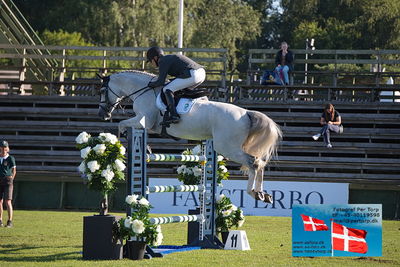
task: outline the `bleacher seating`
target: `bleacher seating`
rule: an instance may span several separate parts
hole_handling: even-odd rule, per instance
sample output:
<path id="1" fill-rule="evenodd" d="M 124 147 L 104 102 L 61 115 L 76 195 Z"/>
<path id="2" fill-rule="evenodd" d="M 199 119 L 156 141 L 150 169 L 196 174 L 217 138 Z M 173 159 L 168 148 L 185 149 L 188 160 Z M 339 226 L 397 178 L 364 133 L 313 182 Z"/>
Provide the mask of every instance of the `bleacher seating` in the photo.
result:
<path id="1" fill-rule="evenodd" d="M 241 103 L 242 107 L 262 111 L 276 121 L 282 128 L 284 137 L 279 147 L 278 154 L 267 167 L 266 179 L 296 181 L 347 182 L 365 184 L 383 183 L 390 185 L 400 184 L 400 138 L 400 105 L 393 103 L 334 103 L 341 115 L 345 130 L 342 135 L 332 135 L 333 149 L 325 148 L 321 140 L 317 141 L 312 140 L 311 136 L 319 131 L 320 127 L 318 123 L 322 110 L 322 103 L 314 102 L 302 102 L 292 103 L 275 101 L 266 103 Z M 18 180 L 63 181 L 81 181 L 77 170 L 80 160 L 80 153 L 75 147 L 75 138 L 82 130 L 92 134 L 111 130 L 116 131 L 118 121 L 129 116 L 129 114 L 116 114 L 111 122 L 103 122 L 98 117 L 98 97 L 40 96 L 10 96 L 0 96 L 0 137 L 9 141 L 13 153 L 16 157 L 18 166 Z M 155 152 L 164 152 L 179 153 L 196 143 L 184 140 L 176 141 L 151 134 L 149 142 Z M 176 177 L 176 163 L 159 162 L 150 164 L 149 175 L 153 177 Z M 228 167 L 232 178 L 244 178 L 237 164 L 229 162 Z M 127 140 L 121 139 L 125 145 Z"/>

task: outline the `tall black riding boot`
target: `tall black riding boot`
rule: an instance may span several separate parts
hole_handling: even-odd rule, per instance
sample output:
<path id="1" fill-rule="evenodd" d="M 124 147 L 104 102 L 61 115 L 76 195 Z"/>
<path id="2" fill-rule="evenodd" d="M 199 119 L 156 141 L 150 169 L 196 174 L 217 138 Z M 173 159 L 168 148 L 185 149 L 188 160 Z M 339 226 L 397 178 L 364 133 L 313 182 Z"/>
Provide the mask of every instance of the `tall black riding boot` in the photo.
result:
<path id="1" fill-rule="evenodd" d="M 174 97 L 174 93 L 170 90 L 166 90 L 165 93 L 166 98 L 169 112 L 169 119 L 168 117 L 165 121 L 165 123 L 177 123 L 180 121 L 180 117 L 177 112 L 176 110 Z"/>

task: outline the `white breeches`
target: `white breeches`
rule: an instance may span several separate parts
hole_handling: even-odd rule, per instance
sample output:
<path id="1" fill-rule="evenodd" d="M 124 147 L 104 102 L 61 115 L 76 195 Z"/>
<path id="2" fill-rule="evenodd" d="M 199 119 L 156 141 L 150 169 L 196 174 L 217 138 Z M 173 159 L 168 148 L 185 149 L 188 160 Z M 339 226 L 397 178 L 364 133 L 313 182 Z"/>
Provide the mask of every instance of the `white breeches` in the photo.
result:
<path id="1" fill-rule="evenodd" d="M 194 88 L 201 84 L 205 79 L 206 75 L 204 68 L 200 68 L 196 70 L 192 69 L 190 70 L 191 76 L 192 77 L 186 78 L 177 78 L 175 79 L 171 82 L 166 85 L 163 89 L 163 91 L 170 90 L 174 92 L 187 88 Z"/>

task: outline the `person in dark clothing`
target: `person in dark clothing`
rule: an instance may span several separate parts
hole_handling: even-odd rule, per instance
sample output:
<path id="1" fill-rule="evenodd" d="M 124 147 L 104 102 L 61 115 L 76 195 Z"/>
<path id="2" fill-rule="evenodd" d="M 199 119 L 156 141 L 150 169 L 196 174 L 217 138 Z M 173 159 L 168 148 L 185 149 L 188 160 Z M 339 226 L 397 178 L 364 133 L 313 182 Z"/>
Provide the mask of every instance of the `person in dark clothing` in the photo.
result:
<path id="1" fill-rule="evenodd" d="M 333 105 L 334 104 L 327 103 L 329 104 L 326 104 L 323 112 L 320 118 L 320 124 L 323 126 L 319 134 L 313 135 L 313 140 L 318 140 L 321 135 L 323 135 L 324 141 L 325 144 L 327 148 L 332 148 L 332 146 L 330 140 L 330 134 L 331 132 L 340 133 L 341 117 L 338 111 L 336 111 Z"/>
<path id="2" fill-rule="evenodd" d="M 176 110 L 174 98 L 174 92 L 187 88 L 193 89 L 199 85 L 205 80 L 206 74 L 203 67 L 191 59 L 183 55 L 165 55 L 162 49 L 158 47 L 151 47 L 147 52 L 147 61 L 152 63 L 155 66 L 159 68 L 159 75 L 157 81 L 150 82 L 148 86 L 153 88 L 164 85 L 163 91 L 165 94 L 170 115 L 164 123 L 179 123 L 180 118 Z M 164 86 L 167 77 L 167 74 L 176 78 Z"/>
<path id="3" fill-rule="evenodd" d="M 16 173 L 16 165 L 14 157 L 8 154 L 9 150 L 9 146 L 7 141 L 0 141 L 0 226 L 3 226 L 2 218 L 3 214 L 3 201 L 4 199 L 7 207 L 8 215 L 8 219 L 6 227 L 12 227 L 13 225 L 12 221 L 13 219 L 12 194 L 13 196 L 13 183 Z"/>
<path id="4" fill-rule="evenodd" d="M 289 83 L 289 79 L 288 72 L 293 70 L 293 53 L 289 50 L 288 49 L 288 45 L 286 42 L 282 42 L 281 45 L 281 50 L 278 51 L 275 58 L 275 63 L 276 67 L 275 69 L 279 75 L 282 71 L 284 82 L 287 86 Z"/>

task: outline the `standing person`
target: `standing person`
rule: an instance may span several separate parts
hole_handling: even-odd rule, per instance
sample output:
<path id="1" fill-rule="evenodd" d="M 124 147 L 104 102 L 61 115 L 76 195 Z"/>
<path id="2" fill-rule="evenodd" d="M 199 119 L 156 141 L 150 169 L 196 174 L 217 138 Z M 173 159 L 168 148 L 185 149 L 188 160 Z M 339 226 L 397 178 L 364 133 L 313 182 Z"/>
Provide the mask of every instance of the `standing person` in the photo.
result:
<path id="1" fill-rule="evenodd" d="M 16 173 L 16 165 L 15 160 L 13 156 L 9 155 L 9 146 L 7 141 L 1 141 L 0 144 L 0 226 L 3 226 L 2 220 L 3 212 L 3 201 L 4 199 L 7 207 L 8 215 L 8 219 L 6 227 L 12 227 L 13 225 L 12 221 L 13 219 L 12 194 L 13 196 L 13 181 L 15 177 Z"/>
<path id="2" fill-rule="evenodd" d="M 203 67 L 189 58 L 183 55 L 164 55 L 163 50 L 159 47 L 151 47 L 147 52 L 147 61 L 152 63 L 154 66 L 159 68 L 159 75 L 157 80 L 153 82 L 150 82 L 148 86 L 154 88 L 154 87 L 163 86 L 163 91 L 165 94 L 170 115 L 165 122 L 167 124 L 180 122 L 180 117 L 177 113 L 175 105 L 174 92 L 187 88 L 193 89 L 199 85 L 205 80 L 206 74 Z M 167 75 L 170 75 L 176 78 L 164 86 L 164 85 Z"/>
<path id="3" fill-rule="evenodd" d="M 332 148 L 332 146 L 330 140 L 330 134 L 331 132 L 340 133 L 341 119 L 339 112 L 335 110 L 333 104 L 329 103 L 327 104 L 326 104 L 323 112 L 320 119 L 320 124 L 323 126 L 319 134 L 313 135 L 313 140 L 318 140 L 321 135 L 323 135 L 324 141 L 325 144 L 327 148 Z"/>
<path id="4" fill-rule="evenodd" d="M 289 79 L 288 72 L 293 70 L 293 53 L 289 50 L 288 49 L 288 45 L 286 42 L 282 42 L 280 48 L 282 49 L 277 52 L 275 59 L 275 63 L 276 67 L 275 70 L 279 75 L 282 71 L 283 75 L 285 85 L 289 85 Z"/>

